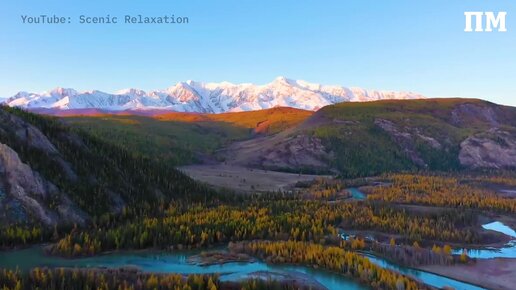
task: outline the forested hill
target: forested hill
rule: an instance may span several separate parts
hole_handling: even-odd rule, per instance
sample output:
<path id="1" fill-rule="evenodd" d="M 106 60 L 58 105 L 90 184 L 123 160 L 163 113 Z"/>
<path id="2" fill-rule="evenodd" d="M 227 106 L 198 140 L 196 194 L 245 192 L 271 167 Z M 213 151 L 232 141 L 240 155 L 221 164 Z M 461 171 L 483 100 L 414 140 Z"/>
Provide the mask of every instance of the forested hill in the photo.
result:
<path id="1" fill-rule="evenodd" d="M 157 206 L 173 200 L 186 200 L 190 202 L 210 200 L 216 200 L 218 195 L 166 164 L 147 159 L 134 152 L 130 152 L 78 129 L 72 129 L 65 125 L 59 119 L 32 114 L 18 109 L 0 107 L 0 221 L 1 225 L 36 223 L 50 227 L 74 224 L 81 225 L 112 219 L 123 212 L 126 216 L 130 212 L 141 214 L 152 211 Z"/>
<path id="2" fill-rule="evenodd" d="M 276 170 L 319 173 L 333 172 L 345 177 L 371 176 L 383 173 L 410 170 L 454 170 L 488 168 L 516 168 L 516 108 L 503 106 L 476 99 L 458 99 L 391 100 L 357 103 L 349 102 L 324 107 L 294 128 L 269 137 L 238 143 L 227 150 L 227 162 L 247 166 Z"/>
<path id="3" fill-rule="evenodd" d="M 364 103 L 348 103 L 325 107 L 309 119 L 303 127 L 315 137 L 321 138 L 328 149 L 334 153 L 335 158 L 330 164 L 347 176 L 375 174 L 387 171 L 414 169 L 437 170 L 451 170 L 489 168 L 516 168 L 516 108 L 503 106 L 477 99 L 460 99 L 433 99 L 400 101 L 392 100 Z"/>

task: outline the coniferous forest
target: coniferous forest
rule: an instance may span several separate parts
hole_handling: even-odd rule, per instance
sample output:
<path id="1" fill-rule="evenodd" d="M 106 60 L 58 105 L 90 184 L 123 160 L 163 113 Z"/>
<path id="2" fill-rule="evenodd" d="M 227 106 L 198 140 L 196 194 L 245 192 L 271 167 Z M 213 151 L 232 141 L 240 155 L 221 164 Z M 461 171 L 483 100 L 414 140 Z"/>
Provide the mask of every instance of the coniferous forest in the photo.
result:
<path id="1" fill-rule="evenodd" d="M 215 264 L 231 263 L 230 257 L 242 257 L 251 264 L 255 261 L 269 265 L 295 265 L 337 274 L 366 288 L 379 289 L 432 289 L 432 285 L 414 275 L 374 262 L 370 257 L 412 269 L 424 269 L 433 265 L 445 267 L 473 267 L 482 261 L 468 255 L 468 249 L 481 249 L 487 245 L 501 246 L 510 240 L 508 236 L 483 229 L 482 225 L 499 220 L 510 227 L 516 225 L 516 200 L 510 191 L 516 185 L 516 175 L 511 168 L 470 170 L 460 169 L 456 162 L 447 171 L 435 166 L 430 170 L 411 165 L 406 157 L 396 160 L 403 150 L 390 148 L 392 141 L 384 131 L 370 144 L 390 143 L 381 149 L 391 153 L 371 158 L 372 166 L 357 164 L 371 153 L 367 145 L 359 152 L 341 143 L 343 137 L 325 125 L 311 132 L 332 144 L 339 173 L 296 182 L 283 189 L 251 192 L 217 186 L 191 178 L 169 160 L 176 152 L 168 152 L 167 158 L 159 158 L 160 151 L 137 149 L 142 140 L 123 139 L 120 134 L 108 135 L 61 118 L 39 115 L 15 108 L 0 107 L 0 202 L 0 248 L 5 252 L 40 246 L 47 257 L 59 259 L 82 259 L 117 253 L 152 251 L 170 253 L 223 251 Z M 56 267 L 41 265 L 30 269 L 3 268 L 0 272 L 0 289 L 318 289 L 313 285 L 300 283 L 298 279 L 262 277 L 255 273 L 246 279 L 228 280 L 220 273 L 153 273 L 132 267 L 110 268 Z M 296 117 L 272 126 L 266 134 L 280 134 L 300 122 Z M 351 115 L 358 120 L 368 119 L 378 108 L 371 106 L 361 115 Z M 374 130 L 354 140 L 358 144 L 376 134 Z M 427 159 L 438 163 L 439 156 L 429 155 Z M 224 129 L 227 140 L 231 139 L 232 130 Z M 246 135 L 238 130 L 238 138 L 254 138 Z M 338 108 L 329 108 L 329 113 L 335 115 Z M 139 138 L 136 130 L 130 138 Z M 355 165 L 347 165 L 341 160 L 347 160 Z M 462 130 L 453 137 L 459 139 Z M 391 170 L 384 170 L 392 162 Z"/>

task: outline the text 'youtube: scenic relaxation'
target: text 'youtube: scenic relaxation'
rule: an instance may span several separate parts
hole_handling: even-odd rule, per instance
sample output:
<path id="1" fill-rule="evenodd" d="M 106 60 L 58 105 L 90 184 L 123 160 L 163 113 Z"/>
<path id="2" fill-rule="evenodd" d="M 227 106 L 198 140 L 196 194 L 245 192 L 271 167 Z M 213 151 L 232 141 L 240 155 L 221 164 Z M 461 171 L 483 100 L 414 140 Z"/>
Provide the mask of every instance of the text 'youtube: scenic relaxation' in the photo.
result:
<path id="1" fill-rule="evenodd" d="M 20 15 L 22 24 L 69 24 L 73 23 L 86 24 L 156 24 L 187 24 L 190 22 L 190 18 L 186 16 L 165 15 L 159 16 L 147 16 L 139 14 L 135 15 L 124 15 L 123 17 L 107 15 L 105 16 L 93 16 L 81 15 L 77 17 L 52 15 L 41 14 L 43 15 Z"/>

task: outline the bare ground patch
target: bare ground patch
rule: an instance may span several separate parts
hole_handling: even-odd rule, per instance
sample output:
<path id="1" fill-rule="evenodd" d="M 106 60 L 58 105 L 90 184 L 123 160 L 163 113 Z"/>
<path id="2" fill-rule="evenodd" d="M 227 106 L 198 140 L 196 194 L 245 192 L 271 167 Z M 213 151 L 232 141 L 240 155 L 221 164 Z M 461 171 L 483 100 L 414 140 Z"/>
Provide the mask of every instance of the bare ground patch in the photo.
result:
<path id="1" fill-rule="evenodd" d="M 310 181 L 318 177 L 331 177 L 329 176 L 299 174 L 279 172 L 248 168 L 230 165 L 216 164 L 218 165 L 192 165 L 177 168 L 194 179 L 207 183 L 216 187 L 234 189 L 232 190 L 247 192 L 260 192 L 284 190 L 288 190 L 296 183 L 300 181 Z"/>
<path id="2" fill-rule="evenodd" d="M 491 289 L 515 289 L 516 285 L 516 259 L 511 259 L 498 258 L 494 259 L 479 259 L 475 264 L 446 266 L 440 265 L 428 265 L 419 268 L 423 270 L 477 285 Z"/>

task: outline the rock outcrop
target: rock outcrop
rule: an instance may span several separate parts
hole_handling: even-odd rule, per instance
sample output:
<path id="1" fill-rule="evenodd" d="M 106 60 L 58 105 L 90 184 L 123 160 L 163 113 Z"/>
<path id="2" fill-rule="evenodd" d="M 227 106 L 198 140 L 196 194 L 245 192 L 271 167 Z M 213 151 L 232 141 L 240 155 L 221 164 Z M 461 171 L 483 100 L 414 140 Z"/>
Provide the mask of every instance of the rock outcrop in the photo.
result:
<path id="1" fill-rule="evenodd" d="M 469 126 L 473 123 L 481 123 L 488 124 L 492 127 L 498 126 L 500 122 L 500 109 L 496 107 L 474 104 L 465 103 L 457 106 L 451 113 L 451 120 L 452 124 L 459 126 Z"/>
<path id="2" fill-rule="evenodd" d="M 86 214 L 76 208 L 66 195 L 61 194 L 58 190 L 56 186 L 42 178 L 38 173 L 34 171 L 26 164 L 21 161 L 17 153 L 8 146 L 4 144 L 0 143 L 0 187 L 3 193 L 0 202 L 0 207 L 3 213 L 2 220 L 14 223 L 21 223 L 33 221 L 41 223 L 47 226 L 53 226 L 59 224 L 84 224 L 87 218 Z M 55 209 L 50 209 L 50 203 L 54 203 Z"/>
<path id="3" fill-rule="evenodd" d="M 29 148 L 37 150 L 42 153 L 52 157 L 55 161 L 60 166 L 64 176 L 73 181 L 77 180 L 77 176 L 69 164 L 61 156 L 56 148 L 44 134 L 38 129 L 32 125 L 24 121 L 20 118 L 12 114 L 10 114 L 0 109 L 0 134 L 11 136 L 17 142 Z"/>
<path id="4" fill-rule="evenodd" d="M 420 141 L 426 144 L 430 147 L 436 150 L 441 150 L 443 146 L 439 141 L 432 137 L 427 136 L 421 133 L 419 129 L 400 126 L 389 120 L 377 118 L 374 122 L 376 126 L 377 126 L 384 130 L 398 145 L 409 159 L 418 166 L 426 168 L 428 165 L 417 150 L 416 147 L 416 142 Z"/>
<path id="5" fill-rule="evenodd" d="M 8 113 L 0 109 L 0 132 L 5 134 L 9 134 L 13 136 L 18 142 L 25 144 L 28 146 L 39 150 L 46 154 L 57 154 L 58 150 L 54 146 L 43 133 L 33 126 L 24 121 L 18 117 Z"/>
<path id="6" fill-rule="evenodd" d="M 281 144 L 265 150 L 261 156 L 260 161 L 261 166 L 266 169 L 279 169 L 295 171 L 299 169 L 306 169 L 311 168 L 315 171 L 328 171 L 327 161 L 332 158 L 332 153 L 327 151 L 319 138 L 303 135 L 298 135 L 290 138 Z"/>
<path id="7" fill-rule="evenodd" d="M 460 164 L 469 168 L 516 168 L 516 135 L 499 129 L 491 129 L 488 132 L 477 134 L 466 139 L 460 145 L 461 149 L 459 155 Z"/>
<path id="8" fill-rule="evenodd" d="M 70 224 L 85 224 L 89 218 L 87 214 L 80 210 L 69 198 L 66 193 L 62 192 L 52 183 L 47 180 L 28 164 L 24 163 L 19 154 L 12 147 L 0 142 L 0 221 L 7 224 L 26 223 L 40 223 L 49 227 L 57 225 Z M 65 159 L 61 155 L 58 149 L 39 129 L 18 117 L 4 110 L 0 110 L 0 136 L 10 144 L 16 144 L 17 148 L 22 148 L 32 154 L 42 154 L 48 157 L 48 160 L 52 160 L 53 165 L 60 169 L 63 177 L 73 181 L 77 179 L 77 175 Z"/>
<path id="9" fill-rule="evenodd" d="M 235 143 L 224 152 L 224 157 L 227 164 L 234 165 L 259 168 L 269 170 L 275 170 L 297 172 L 328 172 L 332 170 L 328 165 L 329 161 L 333 158 L 333 153 L 327 149 L 319 138 L 303 134 L 289 135 L 286 131 L 271 137 L 262 137 Z"/>

